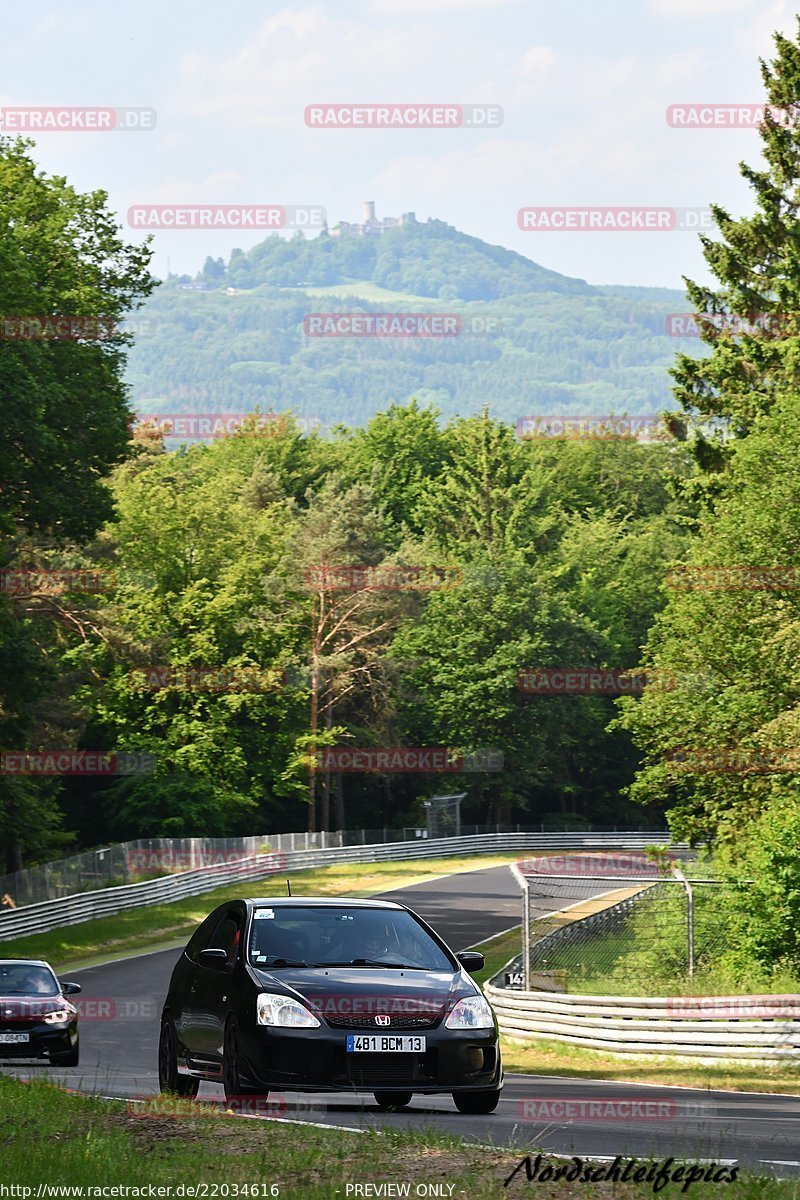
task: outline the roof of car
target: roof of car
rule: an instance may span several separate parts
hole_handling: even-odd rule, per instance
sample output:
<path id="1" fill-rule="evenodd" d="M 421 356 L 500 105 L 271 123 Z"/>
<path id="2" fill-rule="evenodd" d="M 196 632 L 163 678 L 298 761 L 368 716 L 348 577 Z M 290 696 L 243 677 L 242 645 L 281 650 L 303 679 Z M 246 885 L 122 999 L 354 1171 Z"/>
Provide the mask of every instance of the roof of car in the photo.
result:
<path id="1" fill-rule="evenodd" d="M 0 967 L 7 965 L 27 965 L 32 966 L 45 967 L 52 970 L 49 963 L 43 960 L 15 958 L 0 958 Z"/>
<path id="2" fill-rule="evenodd" d="M 244 902 L 252 906 L 264 906 L 277 907 L 281 906 L 304 907 L 338 907 L 347 906 L 367 908 L 378 908 L 403 911 L 404 906 L 395 902 L 372 899 L 352 899 L 345 897 L 338 898 L 322 897 L 294 897 L 282 896 L 278 897 L 248 898 Z"/>

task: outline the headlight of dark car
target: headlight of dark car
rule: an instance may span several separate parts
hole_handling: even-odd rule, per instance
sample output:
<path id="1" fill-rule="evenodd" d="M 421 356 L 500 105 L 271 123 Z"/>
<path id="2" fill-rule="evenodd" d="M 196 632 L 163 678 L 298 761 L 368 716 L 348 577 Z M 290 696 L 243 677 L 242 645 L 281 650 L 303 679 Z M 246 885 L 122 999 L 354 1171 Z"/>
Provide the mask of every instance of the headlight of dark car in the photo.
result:
<path id="1" fill-rule="evenodd" d="M 44 1023 L 52 1025 L 65 1024 L 71 1021 L 77 1010 L 71 1007 L 65 1007 L 46 1013 L 43 1018 Z"/>
<path id="2" fill-rule="evenodd" d="M 257 999 L 256 1007 L 257 1021 L 258 1025 L 288 1028 L 315 1028 L 320 1026 L 320 1022 L 308 1008 L 290 997 L 269 993 L 260 993 Z"/>
<path id="3" fill-rule="evenodd" d="M 445 1028 L 454 1030 L 493 1029 L 494 1023 L 492 1011 L 488 1003 L 483 996 L 475 996 L 462 999 L 456 1004 L 444 1022 Z"/>

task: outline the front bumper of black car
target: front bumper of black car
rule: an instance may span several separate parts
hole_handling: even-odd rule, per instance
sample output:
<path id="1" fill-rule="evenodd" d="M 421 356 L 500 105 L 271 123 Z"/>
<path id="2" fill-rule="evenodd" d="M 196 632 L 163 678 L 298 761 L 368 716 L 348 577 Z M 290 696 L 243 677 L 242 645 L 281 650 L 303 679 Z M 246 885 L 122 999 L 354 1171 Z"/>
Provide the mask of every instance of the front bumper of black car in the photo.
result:
<path id="1" fill-rule="evenodd" d="M 315 1029 L 290 1029 L 267 1027 L 239 1029 L 240 1069 L 250 1084 L 268 1091 L 328 1091 L 403 1090 L 425 1093 L 496 1089 L 502 1086 L 502 1070 L 497 1031 L 449 1030 L 440 1026 L 418 1031 L 425 1039 L 425 1052 L 360 1052 L 347 1050 L 347 1033 L 377 1033 L 390 1031 L 335 1029 L 325 1026 Z"/>
<path id="2" fill-rule="evenodd" d="M 78 1019 L 74 1018 L 68 1023 L 55 1025 L 42 1021 L 0 1021 L 0 1061 L 11 1059 L 50 1059 L 54 1056 L 70 1053 L 78 1043 Z M 26 1041 L 4 1042 L 1 1035 L 22 1036 L 28 1035 Z"/>

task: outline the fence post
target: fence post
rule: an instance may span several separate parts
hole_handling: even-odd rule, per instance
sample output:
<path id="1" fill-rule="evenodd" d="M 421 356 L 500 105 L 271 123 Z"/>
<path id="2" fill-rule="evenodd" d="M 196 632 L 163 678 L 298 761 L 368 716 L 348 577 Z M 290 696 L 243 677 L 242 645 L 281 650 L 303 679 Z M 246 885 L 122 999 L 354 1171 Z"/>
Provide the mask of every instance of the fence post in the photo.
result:
<path id="1" fill-rule="evenodd" d="M 694 971 L 694 929 L 693 890 L 683 871 L 673 864 L 671 870 L 672 876 L 684 886 L 687 897 L 687 912 L 688 972 L 689 978 L 693 977 Z"/>
<path id="2" fill-rule="evenodd" d="M 525 885 L 523 899 L 524 906 L 522 927 L 523 933 L 523 982 L 525 991 L 530 991 L 531 957 L 530 934 L 530 879 L 525 877 Z"/>

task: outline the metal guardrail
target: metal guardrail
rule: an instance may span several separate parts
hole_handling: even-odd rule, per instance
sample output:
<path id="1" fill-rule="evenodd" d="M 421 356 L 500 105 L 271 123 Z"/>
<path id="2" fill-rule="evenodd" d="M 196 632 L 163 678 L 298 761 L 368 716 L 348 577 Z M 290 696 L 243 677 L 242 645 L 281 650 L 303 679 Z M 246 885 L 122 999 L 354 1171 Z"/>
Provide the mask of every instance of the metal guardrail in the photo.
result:
<path id="1" fill-rule="evenodd" d="M 621 832 L 583 834 L 571 833 L 520 833 L 490 833 L 454 838 L 390 842 L 249 856 L 236 862 L 179 873 L 153 880 L 76 894 L 0 912 L 0 943 L 16 937 L 36 934 L 141 907 L 169 902 L 200 894 L 231 883 L 247 882 L 254 883 L 274 875 L 345 862 L 374 862 L 497 852 L 540 850 L 642 850 L 650 844 L 669 844 L 669 834 Z"/>
<path id="2" fill-rule="evenodd" d="M 227 863 L 258 854 L 407 841 L 436 837 L 463 836 L 502 832 L 549 833 L 573 832 L 583 834 L 617 832 L 616 826 L 570 825 L 568 815 L 562 825 L 547 823 L 500 825 L 461 824 L 459 829 L 444 829 L 435 834 L 426 827 L 360 829 L 310 832 L 300 831 L 225 838 L 203 837 L 165 837 L 143 838 L 104 846 L 0 876 L 0 896 L 9 896 L 17 908 L 80 893 L 136 883 L 164 875 Z"/>
<path id="3" fill-rule="evenodd" d="M 800 1062 L 800 996 L 635 998 L 561 994 L 504 990 L 487 983 L 483 988 L 498 1017 L 501 1031 L 511 1038 L 527 1040 L 546 1038 L 621 1054 L 657 1054 L 705 1059 L 747 1059 L 765 1062 Z M 715 1007 L 718 1014 L 729 1008 L 742 1016 L 714 1016 Z M 747 1017 L 748 1008 L 768 1014 L 751 1019 Z M 681 1016 L 682 1012 L 700 1012 L 700 1017 Z M 783 1020 L 784 1012 L 796 1014 Z M 771 1006 L 776 1015 L 768 1015 Z"/>

